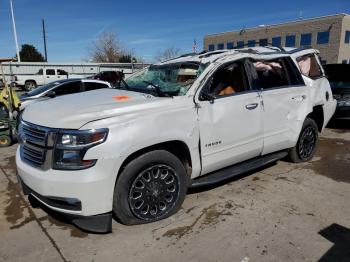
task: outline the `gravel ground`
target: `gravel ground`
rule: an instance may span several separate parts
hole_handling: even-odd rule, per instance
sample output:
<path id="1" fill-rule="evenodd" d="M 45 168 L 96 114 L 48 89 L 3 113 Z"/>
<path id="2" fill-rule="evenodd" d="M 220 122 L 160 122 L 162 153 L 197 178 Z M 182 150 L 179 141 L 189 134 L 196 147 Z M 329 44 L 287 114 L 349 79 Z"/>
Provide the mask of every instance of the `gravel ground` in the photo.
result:
<path id="1" fill-rule="evenodd" d="M 135 226 L 125 226 L 113 221 L 113 233 L 105 235 L 88 234 L 48 214 L 40 208 L 33 208 L 26 197 L 21 194 L 16 180 L 14 155 L 17 145 L 0 149 L 0 261 L 184 261 L 350 261 L 350 130 L 343 126 L 326 130 L 320 138 L 316 155 L 310 163 L 296 164 L 280 161 L 275 165 L 262 169 L 214 188 L 189 193 L 179 213 L 165 220 L 150 224 Z"/>

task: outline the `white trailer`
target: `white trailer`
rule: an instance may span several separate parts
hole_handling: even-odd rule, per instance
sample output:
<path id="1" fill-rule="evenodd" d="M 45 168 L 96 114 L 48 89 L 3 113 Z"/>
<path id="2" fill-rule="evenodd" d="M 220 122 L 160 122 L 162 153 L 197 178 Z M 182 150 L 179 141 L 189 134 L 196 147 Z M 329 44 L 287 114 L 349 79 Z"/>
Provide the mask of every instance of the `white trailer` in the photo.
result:
<path id="1" fill-rule="evenodd" d="M 148 65 L 141 63 L 64 63 L 42 62 L 10 62 L 8 63 L 4 63 L 3 65 L 5 77 L 8 82 L 16 82 L 14 76 L 19 76 L 17 77 L 22 79 L 25 83 L 26 78 L 30 79 L 32 75 L 33 76 L 37 75 L 40 70 L 46 71 L 46 69 L 63 70 L 68 73 L 69 78 L 82 78 L 90 76 L 98 73 L 102 71 L 123 71 L 125 75 L 129 75 L 143 68 Z M 39 86 L 43 83 L 38 83 Z"/>

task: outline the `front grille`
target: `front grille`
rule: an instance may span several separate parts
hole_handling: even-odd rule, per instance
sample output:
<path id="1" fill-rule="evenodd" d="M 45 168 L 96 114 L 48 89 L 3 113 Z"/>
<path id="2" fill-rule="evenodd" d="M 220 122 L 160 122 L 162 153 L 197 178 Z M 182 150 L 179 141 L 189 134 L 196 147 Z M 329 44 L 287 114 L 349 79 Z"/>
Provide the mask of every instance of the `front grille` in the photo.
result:
<path id="1" fill-rule="evenodd" d="M 42 146 L 45 146 L 46 144 L 47 131 L 41 128 L 34 126 L 35 125 L 22 124 L 22 131 L 25 137 L 28 142 Z"/>
<path id="2" fill-rule="evenodd" d="M 19 141 L 21 145 L 20 148 L 21 156 L 22 160 L 33 166 L 40 167 L 44 166 L 45 162 L 47 158 L 47 152 L 50 148 L 48 141 L 50 132 L 50 129 L 25 122 L 21 121 L 19 128 Z"/>
<path id="3" fill-rule="evenodd" d="M 23 144 L 22 147 L 22 158 L 33 165 L 37 166 L 41 166 L 44 164 L 46 155 L 46 150 L 34 147 L 35 146 L 30 146 Z"/>

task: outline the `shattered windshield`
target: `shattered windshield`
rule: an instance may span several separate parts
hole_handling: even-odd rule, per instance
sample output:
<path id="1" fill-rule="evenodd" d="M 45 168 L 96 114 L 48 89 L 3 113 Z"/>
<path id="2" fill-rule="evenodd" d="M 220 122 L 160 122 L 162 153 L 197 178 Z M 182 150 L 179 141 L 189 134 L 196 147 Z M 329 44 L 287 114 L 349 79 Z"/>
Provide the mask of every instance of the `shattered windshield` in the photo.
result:
<path id="1" fill-rule="evenodd" d="M 140 92 L 151 93 L 160 96 L 180 96 L 185 95 L 193 83 L 204 70 L 206 66 L 197 62 L 186 62 L 184 63 L 179 63 L 160 65 L 152 65 L 148 68 L 140 73 L 133 76 L 125 80 L 127 86 L 125 88 L 132 91 L 136 91 Z"/>

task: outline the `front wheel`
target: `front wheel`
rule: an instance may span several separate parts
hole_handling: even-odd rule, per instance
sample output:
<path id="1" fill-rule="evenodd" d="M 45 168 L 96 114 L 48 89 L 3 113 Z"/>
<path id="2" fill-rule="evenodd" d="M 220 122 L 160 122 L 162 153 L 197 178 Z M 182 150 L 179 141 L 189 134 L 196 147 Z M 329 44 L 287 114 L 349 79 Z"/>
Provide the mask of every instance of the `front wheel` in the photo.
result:
<path id="1" fill-rule="evenodd" d="M 317 140 L 318 138 L 318 129 L 317 125 L 314 120 L 310 118 L 306 118 L 303 125 L 298 141 L 295 147 L 292 148 L 289 153 L 289 156 L 292 162 L 296 163 L 309 161 L 313 156 L 315 152 Z"/>
<path id="2" fill-rule="evenodd" d="M 114 214 L 119 221 L 127 225 L 148 223 L 166 218 L 177 212 L 180 208 L 184 200 L 187 191 L 188 179 L 185 168 L 181 162 L 176 156 L 165 150 L 156 150 L 140 156 L 129 163 L 120 174 L 115 187 L 113 203 L 113 210 Z"/>
<path id="3" fill-rule="evenodd" d="M 10 136 L 6 135 L 0 135 L 0 147 L 7 147 L 11 145 L 12 144 L 12 140 Z"/>

